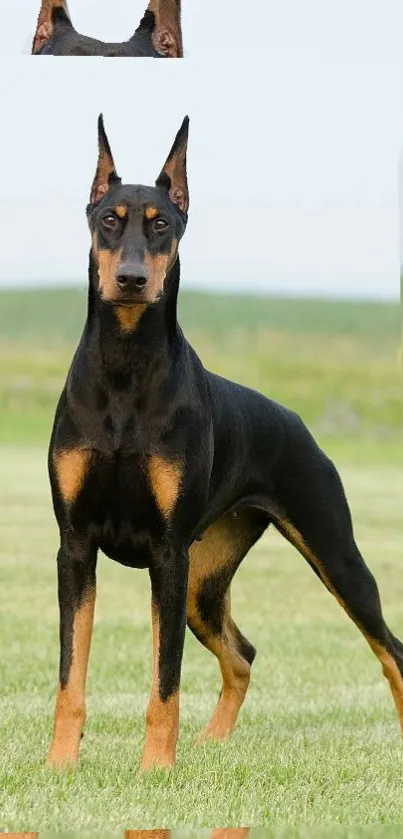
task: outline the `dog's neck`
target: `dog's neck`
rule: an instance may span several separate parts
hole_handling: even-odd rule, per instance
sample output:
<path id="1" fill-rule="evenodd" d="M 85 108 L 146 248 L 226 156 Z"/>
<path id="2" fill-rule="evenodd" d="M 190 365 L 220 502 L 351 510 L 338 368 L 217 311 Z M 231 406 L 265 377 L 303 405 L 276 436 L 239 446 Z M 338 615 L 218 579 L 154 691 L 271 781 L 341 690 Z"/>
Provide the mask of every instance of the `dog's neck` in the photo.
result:
<path id="1" fill-rule="evenodd" d="M 139 314 L 136 306 L 133 312 L 133 327 L 130 326 L 130 319 L 128 315 L 128 326 L 123 327 L 115 307 L 102 301 L 97 290 L 98 280 L 98 271 L 92 252 L 90 256 L 88 308 L 84 339 L 86 347 L 88 363 L 118 387 L 123 380 L 129 385 L 131 381 L 138 386 L 149 381 L 150 375 L 159 375 L 168 374 L 178 355 L 179 348 L 183 341 L 183 337 L 177 321 L 177 299 L 180 275 L 179 256 L 165 278 L 163 295 L 159 301 L 141 309 Z"/>

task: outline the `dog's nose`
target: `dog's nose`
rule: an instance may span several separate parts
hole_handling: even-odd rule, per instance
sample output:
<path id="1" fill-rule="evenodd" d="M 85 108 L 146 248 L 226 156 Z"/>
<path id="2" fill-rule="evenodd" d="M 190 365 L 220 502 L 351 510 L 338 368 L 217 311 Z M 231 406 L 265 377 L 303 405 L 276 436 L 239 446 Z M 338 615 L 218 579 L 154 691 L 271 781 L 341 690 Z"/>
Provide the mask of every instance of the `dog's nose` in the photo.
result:
<path id="1" fill-rule="evenodd" d="M 117 279 L 117 284 L 122 291 L 139 291 L 147 284 L 147 270 L 140 264 L 121 265 Z"/>

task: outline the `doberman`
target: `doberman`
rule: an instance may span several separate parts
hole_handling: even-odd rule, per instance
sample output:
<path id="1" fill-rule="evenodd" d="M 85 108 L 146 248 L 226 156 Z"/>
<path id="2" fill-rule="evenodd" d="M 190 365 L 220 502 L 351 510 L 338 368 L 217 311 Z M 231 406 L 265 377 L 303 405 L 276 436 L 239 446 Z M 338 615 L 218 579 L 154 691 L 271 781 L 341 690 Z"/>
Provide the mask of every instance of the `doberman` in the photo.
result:
<path id="1" fill-rule="evenodd" d="M 186 622 L 198 640 L 218 658 L 223 682 L 217 708 L 203 735 L 224 739 L 233 729 L 248 687 L 255 649 L 238 628 L 231 615 L 230 583 L 243 558 L 271 523 L 298 550 L 363 633 L 389 681 L 403 728 L 403 647 L 384 623 L 377 586 L 355 543 L 350 512 L 338 472 L 295 413 L 256 392 L 205 370 L 177 323 L 177 302 L 180 274 L 178 245 L 187 224 L 189 201 L 186 168 L 188 118 L 184 121 L 154 187 L 121 184 L 100 116 L 98 163 L 87 212 L 92 239 L 89 266 L 88 315 L 57 410 L 49 454 L 50 477 L 61 542 L 58 560 L 61 648 L 60 677 L 50 762 L 58 766 L 77 761 L 85 714 L 84 692 L 94 612 L 97 550 L 126 566 L 150 570 L 153 641 L 153 672 L 142 767 L 170 766 L 175 762 L 179 714 L 179 688 Z"/>
<path id="2" fill-rule="evenodd" d="M 181 0 L 151 0 L 140 24 L 134 34 L 128 41 L 121 43 L 106 43 L 77 33 L 72 24 L 67 5 L 67 0 L 43 0 L 38 19 L 37 27 L 33 42 L 32 55 L 81 56 L 131 57 L 159 57 L 178 58 L 183 57 L 181 22 Z"/>

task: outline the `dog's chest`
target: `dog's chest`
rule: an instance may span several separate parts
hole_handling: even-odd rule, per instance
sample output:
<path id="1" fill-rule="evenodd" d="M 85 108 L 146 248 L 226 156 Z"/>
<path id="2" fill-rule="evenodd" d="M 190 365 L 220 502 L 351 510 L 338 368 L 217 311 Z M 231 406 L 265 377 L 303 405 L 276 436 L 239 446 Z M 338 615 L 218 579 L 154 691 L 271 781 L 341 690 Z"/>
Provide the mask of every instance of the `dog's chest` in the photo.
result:
<path id="1" fill-rule="evenodd" d="M 166 430 L 167 417 L 166 406 L 157 399 L 152 400 L 149 394 L 146 399 L 140 394 L 134 394 L 129 391 L 116 394 L 112 393 L 108 394 L 100 390 L 96 394 L 96 401 L 95 405 L 91 403 L 85 413 L 80 418 L 80 431 L 83 439 L 91 442 L 95 448 L 108 459 L 113 458 L 121 463 L 133 455 L 141 456 L 159 448 L 161 439 Z"/>
<path id="2" fill-rule="evenodd" d="M 65 462 L 59 460 L 57 467 L 60 488 L 66 497 L 70 493 L 71 520 L 76 530 L 90 533 L 95 542 L 107 555 L 123 564 L 135 567 L 149 567 L 151 556 L 165 535 L 178 500 L 181 486 L 182 470 L 180 463 L 160 454 L 111 453 L 107 454 L 94 450 L 81 453 L 77 451 L 66 456 Z M 73 473 L 77 475 L 77 487 L 72 486 L 71 477 Z M 79 481 L 79 470 L 83 475 Z M 73 490 L 76 498 L 71 497 Z"/>

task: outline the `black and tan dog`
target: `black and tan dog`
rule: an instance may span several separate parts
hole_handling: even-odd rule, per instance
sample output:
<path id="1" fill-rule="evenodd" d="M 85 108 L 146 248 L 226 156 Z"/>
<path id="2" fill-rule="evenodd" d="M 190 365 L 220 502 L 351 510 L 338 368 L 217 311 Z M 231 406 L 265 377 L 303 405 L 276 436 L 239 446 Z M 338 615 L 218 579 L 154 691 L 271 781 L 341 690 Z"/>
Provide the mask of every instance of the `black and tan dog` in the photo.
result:
<path id="1" fill-rule="evenodd" d="M 150 569 L 153 637 L 153 673 L 142 767 L 169 766 L 175 762 L 179 711 L 179 687 L 186 622 L 197 638 L 219 659 L 223 682 L 219 702 L 205 735 L 224 739 L 233 729 L 248 686 L 255 649 L 241 633 L 231 615 L 230 590 L 232 578 L 246 554 L 271 522 L 298 550 L 363 633 L 387 676 L 403 724 L 403 647 L 384 623 L 376 584 L 355 543 L 349 509 L 339 475 L 296 414 L 256 392 L 206 371 L 176 322 L 180 270 L 177 248 L 186 226 L 189 203 L 186 170 L 188 119 L 183 124 L 154 187 L 123 185 L 116 172 L 101 118 L 99 124 L 99 160 L 87 213 L 92 238 L 87 321 L 57 409 L 49 456 L 50 476 L 61 541 L 58 559 L 61 646 L 60 677 L 50 762 L 59 766 L 77 761 L 85 714 L 84 692 L 94 610 L 97 549 L 125 566 Z"/>
<path id="2" fill-rule="evenodd" d="M 67 5 L 67 0 L 43 0 L 32 47 L 32 55 L 81 56 L 131 57 L 157 57 L 179 58 L 183 56 L 181 25 L 181 0 L 151 0 L 139 26 L 131 38 L 124 43 L 106 43 L 77 33 L 72 24 Z"/>

